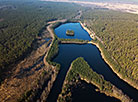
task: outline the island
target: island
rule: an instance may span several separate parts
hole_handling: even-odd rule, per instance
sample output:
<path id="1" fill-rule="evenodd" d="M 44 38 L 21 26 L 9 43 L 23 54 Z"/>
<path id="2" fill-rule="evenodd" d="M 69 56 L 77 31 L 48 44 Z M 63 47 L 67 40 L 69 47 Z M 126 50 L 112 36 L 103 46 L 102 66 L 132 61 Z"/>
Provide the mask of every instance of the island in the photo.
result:
<path id="1" fill-rule="evenodd" d="M 69 36 L 74 36 L 74 31 L 72 30 L 66 30 L 66 35 Z"/>

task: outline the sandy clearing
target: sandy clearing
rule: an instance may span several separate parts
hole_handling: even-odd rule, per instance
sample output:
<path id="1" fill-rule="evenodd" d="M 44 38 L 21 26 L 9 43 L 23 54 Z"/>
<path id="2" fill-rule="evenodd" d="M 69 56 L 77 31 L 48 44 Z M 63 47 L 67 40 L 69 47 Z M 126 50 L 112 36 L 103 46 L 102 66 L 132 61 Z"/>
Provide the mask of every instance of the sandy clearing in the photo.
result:
<path id="1" fill-rule="evenodd" d="M 74 3 L 86 5 L 95 5 L 103 8 L 107 8 L 113 10 L 121 11 L 135 14 L 138 14 L 138 5 L 134 4 L 130 4 L 126 3 L 127 4 L 123 3 L 116 3 L 102 2 L 93 2 L 81 1 L 77 1 L 63 0 L 40 0 L 43 1 L 48 1 L 59 2 L 63 2 Z"/>

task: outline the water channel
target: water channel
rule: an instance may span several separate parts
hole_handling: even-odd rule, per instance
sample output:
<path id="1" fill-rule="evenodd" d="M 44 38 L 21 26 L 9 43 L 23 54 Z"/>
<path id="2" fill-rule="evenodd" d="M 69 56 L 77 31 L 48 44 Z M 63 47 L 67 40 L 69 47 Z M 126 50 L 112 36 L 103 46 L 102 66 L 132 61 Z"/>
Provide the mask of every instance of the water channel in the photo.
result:
<path id="1" fill-rule="evenodd" d="M 58 63 L 61 64 L 61 69 L 54 84 L 50 93 L 48 97 L 48 102 L 56 102 L 58 95 L 61 91 L 64 80 L 67 72 L 72 61 L 79 57 L 83 57 L 88 63 L 95 72 L 104 76 L 105 80 L 109 81 L 124 92 L 126 94 L 136 102 L 138 102 L 138 91 L 134 88 L 129 85 L 118 77 L 105 62 L 102 58 L 100 52 L 96 46 L 91 44 L 80 45 L 74 44 L 60 44 L 59 47 L 59 53 L 58 55 L 53 61 Z M 67 38 L 69 37 L 65 35 L 67 29 L 70 29 L 75 31 L 76 36 L 74 36 L 75 38 L 80 37 L 77 39 L 90 40 L 90 38 L 87 32 L 83 29 L 79 23 L 66 23 L 68 24 L 64 24 L 55 29 L 55 33 L 56 33 L 58 37 L 63 38 Z M 79 91 L 84 98 L 84 99 L 87 98 L 87 100 L 97 102 L 94 98 L 96 94 L 98 95 L 96 91 L 93 91 L 93 94 L 90 94 L 86 92 L 83 90 L 82 92 L 80 88 Z M 100 99 L 100 94 L 99 96 L 99 101 L 103 102 L 103 98 L 102 97 L 104 97 L 105 101 L 107 98 L 107 101 L 105 102 L 115 102 L 117 99 L 106 96 L 102 96 Z M 93 101 L 92 98 L 88 99 L 88 96 L 90 95 L 90 97 L 93 97 Z M 63 34 L 63 36 L 59 36 L 59 34 Z M 79 32 L 83 31 L 83 34 Z M 77 36 L 80 34 L 82 34 L 81 36 Z M 91 87 L 89 90 L 93 90 Z M 73 95 L 76 96 L 77 93 Z M 72 36 L 71 38 L 73 38 Z M 76 29 L 78 30 L 75 30 Z"/>

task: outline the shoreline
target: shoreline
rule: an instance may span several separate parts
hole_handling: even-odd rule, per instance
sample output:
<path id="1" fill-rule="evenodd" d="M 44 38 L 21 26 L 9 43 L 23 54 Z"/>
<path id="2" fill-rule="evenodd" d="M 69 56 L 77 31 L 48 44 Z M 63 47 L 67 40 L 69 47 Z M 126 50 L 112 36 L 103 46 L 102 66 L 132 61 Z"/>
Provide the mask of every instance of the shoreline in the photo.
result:
<path id="1" fill-rule="evenodd" d="M 90 31 L 86 26 L 85 28 L 85 26 L 80 20 L 79 22 L 83 29 L 87 31 L 89 35 L 92 39 L 95 39 L 95 33 Z"/>
<path id="2" fill-rule="evenodd" d="M 104 55 L 102 50 L 100 46 L 99 45 L 99 44 L 92 42 L 92 44 L 96 46 L 99 50 L 101 53 L 102 58 L 110 67 L 113 72 L 122 80 L 128 83 L 129 85 L 138 90 L 138 86 L 135 85 L 134 82 L 131 81 L 131 80 L 124 78 L 123 77 L 120 73 L 119 74 L 113 66 L 112 66 L 108 60 L 108 59 L 105 58 L 105 55 Z"/>
<path id="3" fill-rule="evenodd" d="M 79 41 L 60 41 L 60 44 L 81 44 L 79 45 L 84 44 L 88 44 L 88 42 L 86 41 L 81 42 Z"/>
<path id="4" fill-rule="evenodd" d="M 66 41 L 64 38 L 61 42 L 57 37 L 58 42 L 59 40 L 60 42 L 58 43 L 67 44 L 86 44 L 90 43 L 94 45 L 98 48 L 101 53 L 102 58 L 110 67 L 113 72 L 121 79 L 126 82 L 130 85 L 135 88 L 135 87 L 135 85 L 132 85 L 131 81 L 129 81 L 129 80 L 125 78 L 126 79 L 123 79 L 121 74 L 116 71 L 115 69 L 106 58 L 101 47 L 100 48 L 99 44 L 92 41 L 87 42 L 83 41 L 85 42 L 75 41 Z M 49 32 L 52 37 L 52 41 L 49 47 L 49 49 L 44 58 L 44 61 L 45 65 L 49 65 L 53 67 L 52 68 L 53 70 L 54 66 L 48 63 L 46 59 L 48 55 L 49 51 L 53 44 L 53 42 L 56 37 L 54 31 L 53 33 L 54 28 L 52 27 L 54 24 L 60 22 L 58 23 L 62 23 L 59 25 L 57 26 L 61 26 L 60 25 L 65 23 L 68 21 L 66 20 L 56 20 L 58 21 L 53 21 L 55 22 L 51 23 L 50 24 L 47 28 Z M 93 39 L 97 38 L 94 32 L 91 32 L 87 27 L 86 28 L 80 20 L 79 22 L 84 30 L 86 30 L 91 38 Z M 57 72 L 55 68 L 54 71 L 56 71 L 56 77 L 58 73 L 58 70 Z M 68 73 L 70 70 L 70 68 L 67 73 L 68 75 Z M 65 81 L 63 84 L 63 86 L 65 82 L 66 83 Z M 137 90 L 138 88 L 138 87 L 136 87 Z M 106 95 L 108 96 L 107 93 Z"/>
<path id="5" fill-rule="evenodd" d="M 113 97 L 120 100 L 120 101 L 125 102 L 130 102 L 133 100 L 128 97 L 130 96 L 128 96 L 121 91 L 123 90 L 118 89 L 116 86 L 111 83 L 112 89 L 110 90 L 114 91 L 110 93 L 110 92 L 104 90 L 100 90 L 100 85 L 97 83 L 91 80 L 90 80 L 82 75 L 80 74 L 82 73 L 78 73 L 79 75 L 80 80 L 84 81 L 89 84 L 91 84 L 97 87 L 96 90 L 97 88 L 97 92 L 98 90 L 102 95 L 102 93 L 109 97 Z M 65 78 L 65 80 L 63 84 L 62 90 L 58 97 L 58 102 L 60 102 L 59 99 L 59 98 L 63 98 L 64 96 L 61 95 L 65 92 L 64 87 L 66 90 L 66 84 L 72 83 L 76 83 L 75 82 L 71 82 L 66 78 L 68 77 L 70 73 L 73 69 L 72 70 L 73 63 L 76 59 L 71 63 L 71 64 Z M 65 96 L 69 96 L 67 95 L 69 94 L 65 95 Z M 104 80 L 106 81 L 105 78 Z M 74 73 L 76 73 L 75 71 Z"/>
<path id="6" fill-rule="evenodd" d="M 106 59 L 102 49 L 101 48 L 98 43 L 92 42 L 90 43 L 94 45 L 99 49 L 99 50 L 101 53 L 102 58 L 110 67 L 113 72 L 122 80 L 128 83 L 129 85 L 138 90 L 138 86 L 135 84 L 137 83 L 135 83 L 131 80 L 127 78 L 128 79 L 124 78 L 123 77 L 121 74 L 117 72 L 115 68 L 114 69 L 113 65 L 111 65 L 109 61 L 107 60 L 109 59 Z M 89 34 L 90 36 L 92 33 L 88 28 L 84 26 L 84 25 L 80 20 L 80 25 L 81 23 L 82 27 L 86 28 L 85 29 Z M 101 42 L 102 44 L 104 43 L 102 42 Z M 93 39 L 91 36 L 90 37 Z M 95 35 L 94 34 L 94 36 L 95 36 Z M 97 37 L 96 36 L 96 38 L 97 38 Z M 99 40 L 98 39 L 98 41 L 99 41 Z"/>
<path id="7" fill-rule="evenodd" d="M 47 23 L 51 25 L 49 25 L 48 24 L 47 29 L 50 34 L 52 38 L 52 41 L 50 45 L 49 46 L 48 52 L 45 54 L 44 59 L 44 63 L 46 66 L 50 64 L 46 61 L 46 59 L 49 53 L 49 51 L 53 44 L 54 38 L 55 40 L 55 35 L 52 28 L 51 28 L 53 25 L 54 24 L 58 22 L 59 22 L 63 23 L 67 21 L 68 20 L 64 19 L 62 20 L 58 20 L 50 22 Z"/>
<path id="8" fill-rule="evenodd" d="M 107 60 L 109 59 L 106 59 L 102 49 L 101 48 L 98 43 L 96 43 L 92 41 L 90 43 L 96 46 L 99 50 L 101 54 L 103 60 L 109 65 L 111 69 L 120 79 L 124 81 L 128 84 L 134 88 L 138 90 L 138 86 L 135 84 L 137 83 L 135 83 L 131 80 L 127 78 L 123 78 L 123 76 L 119 73 L 118 73 L 114 67 L 113 68 L 113 64 L 112 66 L 109 61 Z M 85 26 L 81 21 L 78 21 L 79 24 L 80 22 L 80 24 L 84 30 L 86 30 L 91 38 L 93 39 L 97 38 L 97 37 L 94 32 L 92 32 L 86 27 Z M 85 43 L 87 42 L 81 42 L 77 41 L 79 42 L 73 41 L 61 41 L 62 44 L 87 44 L 90 42 Z M 53 25 L 54 23 L 59 22 L 62 24 L 66 23 L 68 21 L 64 19 L 65 20 L 61 20 L 53 21 L 53 23 L 49 23 Z M 54 35 L 55 35 L 51 30 L 50 35 L 52 33 L 53 38 L 54 40 Z M 100 38 L 96 39 L 101 42 L 103 45 L 103 41 L 100 40 Z M 45 62 L 47 62 L 46 60 Z M 52 46 L 52 43 L 51 44 Z M 49 47 L 50 49 L 50 46 Z"/>
<path id="9" fill-rule="evenodd" d="M 45 99 L 46 101 L 50 93 L 52 88 L 57 76 L 59 71 L 56 69 L 56 66 L 52 66 L 54 65 L 48 63 L 46 59 L 52 46 L 54 42 L 55 36 L 53 30 L 53 25 L 58 22 L 66 22 L 66 19 L 62 19 L 64 20 L 58 20 L 50 22 L 47 23 L 50 25 L 48 25 L 46 29 L 47 29 L 50 34 L 51 38 L 52 37 L 51 41 L 52 40 L 50 45 L 49 45 L 47 53 L 45 53 L 43 60 L 44 65 L 47 66 L 51 67 L 51 69 L 53 73 L 51 74 L 51 78 L 48 82 L 47 87 L 46 85 L 45 89 L 42 93 L 41 96 L 39 97 L 45 97 L 44 101 Z M 44 92 L 48 95 L 46 97 L 44 93 L 43 95 L 43 93 Z"/>

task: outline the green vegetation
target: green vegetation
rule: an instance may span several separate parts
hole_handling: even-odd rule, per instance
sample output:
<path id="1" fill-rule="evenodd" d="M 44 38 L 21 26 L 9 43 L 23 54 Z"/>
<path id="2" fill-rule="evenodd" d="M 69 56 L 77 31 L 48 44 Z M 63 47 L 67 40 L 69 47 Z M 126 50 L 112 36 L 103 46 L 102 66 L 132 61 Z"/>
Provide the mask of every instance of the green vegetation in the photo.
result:
<path id="1" fill-rule="evenodd" d="M 8 0 L 4 1 L 0 1 L 0 80 L 2 80 L 1 74 L 2 75 L 5 70 L 9 71 L 8 65 L 14 64 L 21 59 L 23 59 L 26 55 L 32 51 L 32 45 L 35 41 L 36 43 L 36 38 L 40 35 L 42 30 L 46 28 L 45 27 L 48 21 L 50 21 L 58 19 L 62 19 L 67 18 L 65 19 L 70 19 L 75 16 L 78 11 L 80 8 L 79 6 L 74 4 L 60 3 L 46 2 L 34 0 L 22 0 L 24 1 L 16 0 Z"/>
<path id="2" fill-rule="evenodd" d="M 101 38 L 104 43 L 104 45 L 100 44 L 102 43 L 99 44 L 104 52 L 106 56 L 106 57 L 112 64 L 116 69 L 117 71 L 118 72 L 122 74 L 124 78 L 129 79 L 131 79 L 137 86 L 138 84 L 138 66 L 137 68 L 138 60 L 138 33 L 138 25 L 137 27 L 138 19 L 138 15 L 131 14 L 114 11 L 102 10 L 88 10 L 88 11 L 83 13 L 82 20 L 82 21 L 86 23 L 86 24 L 89 29 L 94 31 L 99 38 Z"/>
<path id="3" fill-rule="evenodd" d="M 57 70 L 60 70 L 60 64 L 56 63 L 57 62 L 52 62 L 52 61 L 55 57 L 56 56 L 57 56 L 59 49 L 59 44 L 58 46 L 59 42 L 66 41 L 64 42 L 68 41 L 80 43 L 87 43 L 88 41 L 87 40 L 73 39 L 68 39 L 58 38 L 54 31 L 54 29 L 62 24 L 64 24 L 60 22 L 57 22 L 53 24 L 50 29 L 51 29 L 54 35 L 54 39 L 52 43 L 52 46 L 51 46 L 47 56 L 46 61 L 51 65 L 56 66 Z M 69 22 L 71 21 L 68 21 L 64 22 L 64 23 L 68 22 Z"/>
<path id="4" fill-rule="evenodd" d="M 87 80 L 88 81 L 94 83 L 101 91 L 105 91 L 105 90 L 109 92 L 111 92 L 112 86 L 113 85 L 109 82 L 104 80 L 103 76 L 100 75 L 93 71 L 85 60 L 81 57 L 79 58 L 78 58 L 72 62 L 72 68 L 67 77 L 67 80 L 70 81 L 74 78 L 73 77 L 77 76 L 78 73 L 80 77 Z"/>
<path id="5" fill-rule="evenodd" d="M 58 102 L 64 102 L 71 101 L 72 94 L 71 90 L 73 86 L 74 86 L 76 82 L 77 83 L 80 79 L 92 84 L 96 86 L 100 92 L 104 93 L 109 96 L 114 97 L 121 100 L 123 102 L 133 102 L 133 100 L 132 100 L 120 90 L 113 85 L 109 82 L 105 80 L 104 80 L 103 76 L 98 74 L 92 70 L 86 61 L 81 57 L 80 57 L 78 58 L 72 62 L 71 66 L 68 72 L 66 77 L 62 88 L 62 92 L 60 93 L 58 98 Z"/>
<path id="6" fill-rule="evenodd" d="M 83 43 L 87 43 L 89 41 L 87 40 L 75 39 L 68 39 L 58 38 L 58 39 L 60 42 L 65 41 L 65 42 L 68 41 L 73 42 L 77 42 L 80 43 L 78 42 Z"/>
<path id="7" fill-rule="evenodd" d="M 53 43 L 48 53 L 46 60 L 50 65 L 56 66 L 57 70 L 61 69 L 60 68 L 60 64 L 55 63 L 57 62 L 52 62 L 52 60 L 58 53 L 59 49 L 58 46 L 59 48 L 58 44 L 59 42 L 56 37 L 53 41 Z"/>
<path id="8" fill-rule="evenodd" d="M 104 79 L 102 76 L 93 71 L 85 60 L 81 57 L 79 58 L 78 58 L 72 62 L 71 67 L 71 68 L 68 73 L 64 82 L 64 83 L 61 94 L 59 96 L 58 101 L 60 102 L 64 101 L 62 102 L 66 102 L 69 96 L 71 98 L 70 88 L 71 84 L 70 83 L 74 82 L 78 82 L 77 81 L 81 76 L 81 79 L 85 79 L 89 82 L 93 84 L 98 87 L 100 91 L 105 92 L 109 94 L 113 92 L 112 88 L 112 84 L 109 82 L 105 80 Z"/>
<path id="9" fill-rule="evenodd" d="M 92 42 L 97 43 L 101 49 L 103 54 L 104 54 L 105 59 L 110 63 L 110 65 L 114 66 L 115 70 L 119 73 L 125 78 L 125 74 L 126 76 L 125 72 L 121 67 L 117 61 L 114 61 L 110 54 L 105 48 L 101 42 L 97 40 L 93 40 Z"/>
<path id="10" fill-rule="evenodd" d="M 67 30 L 66 33 L 67 36 L 74 36 L 74 31 L 72 30 Z"/>
<path id="11" fill-rule="evenodd" d="M 54 34 L 54 38 L 52 44 L 52 45 L 49 50 L 48 53 L 48 54 L 46 58 L 46 62 L 47 60 L 48 64 L 55 66 L 56 66 L 57 70 L 60 70 L 60 64 L 56 63 L 57 62 L 52 62 L 52 61 L 58 53 L 59 49 L 59 44 L 58 46 L 59 42 L 58 38 L 54 31 L 54 29 L 58 26 L 62 24 L 61 22 L 57 22 L 53 24 L 50 29 L 51 29 L 52 33 Z"/>
<path id="12" fill-rule="evenodd" d="M 109 82 L 105 80 L 104 80 L 103 76 L 98 74 L 91 69 L 87 62 L 82 58 L 79 58 L 72 62 L 72 64 L 71 69 L 69 71 L 67 75 L 62 89 L 62 93 L 59 96 L 58 101 L 60 102 L 69 101 L 71 98 L 71 91 L 70 91 L 71 86 L 74 82 L 78 82 L 76 81 L 81 78 L 81 79 L 91 83 L 98 87 L 99 91 L 106 94 L 110 96 L 114 96 L 114 97 L 118 98 L 124 102 L 127 100 L 132 101 L 125 95 L 124 95 L 122 91 L 118 89 L 113 85 Z M 47 59 L 48 63 L 53 65 L 56 66 L 56 65 L 60 66 L 59 64 L 52 62 L 51 62 L 54 57 L 58 54 L 58 45 L 59 41 L 73 41 L 77 40 L 80 41 L 82 40 L 74 39 L 59 39 L 55 34 L 55 38 L 53 42 L 52 47 L 50 49 Z M 100 47 L 103 51 L 103 52 L 107 59 L 111 59 L 112 63 L 115 67 L 116 65 L 116 70 L 118 67 L 118 71 L 120 71 L 120 67 L 121 68 L 116 61 L 112 60 L 112 58 L 103 45 L 96 39 L 92 42 L 98 43 Z M 57 23 L 50 29 L 53 29 L 61 24 L 62 23 Z M 54 33 L 54 29 L 53 32 Z"/>

